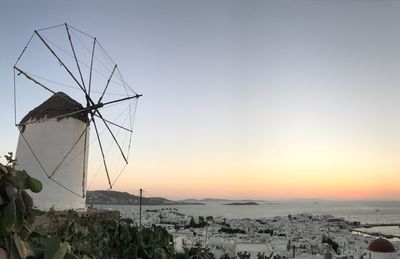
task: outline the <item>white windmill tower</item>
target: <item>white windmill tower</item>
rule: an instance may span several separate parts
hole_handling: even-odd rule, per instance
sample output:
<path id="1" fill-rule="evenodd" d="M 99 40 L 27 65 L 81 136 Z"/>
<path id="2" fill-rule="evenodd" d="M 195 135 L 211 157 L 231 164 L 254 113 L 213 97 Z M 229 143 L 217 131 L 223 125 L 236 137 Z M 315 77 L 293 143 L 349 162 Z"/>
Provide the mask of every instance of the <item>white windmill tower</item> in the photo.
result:
<path id="1" fill-rule="evenodd" d="M 112 187 L 128 163 L 128 158 L 132 133 L 133 119 L 139 94 L 135 93 L 125 82 L 117 66 L 95 38 L 67 24 L 63 24 L 35 31 L 14 66 L 15 121 L 20 133 L 16 152 L 17 166 L 42 182 L 43 191 L 32 196 L 38 208 L 46 210 L 53 208 L 60 210 L 69 209 L 85 209 L 85 197 L 89 173 L 93 173 L 95 178 L 102 169 L 106 175 L 108 190 Z M 18 108 L 26 110 L 39 103 L 30 95 L 35 96 L 38 90 L 37 97 L 44 100 L 41 104 L 22 116 L 18 116 Z M 97 141 L 98 152 L 89 149 Z M 95 133 L 91 141 L 89 132 L 92 126 Z M 88 163 L 96 165 L 91 169 Z M 17 117 L 23 117 L 18 123 Z"/>

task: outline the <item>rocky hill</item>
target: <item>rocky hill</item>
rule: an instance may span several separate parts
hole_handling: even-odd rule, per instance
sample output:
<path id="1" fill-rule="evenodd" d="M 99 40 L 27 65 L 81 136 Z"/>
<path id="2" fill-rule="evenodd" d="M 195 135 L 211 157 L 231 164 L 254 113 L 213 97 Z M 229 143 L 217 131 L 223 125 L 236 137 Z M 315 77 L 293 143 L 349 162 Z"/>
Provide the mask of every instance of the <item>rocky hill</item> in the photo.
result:
<path id="1" fill-rule="evenodd" d="M 123 205 L 139 205 L 139 196 L 134 195 L 126 192 L 110 191 L 96 190 L 94 191 L 87 191 L 86 199 L 86 203 L 89 207 L 91 203 L 92 204 L 102 204 Z M 142 205 L 202 205 L 202 203 L 196 202 L 184 202 L 178 201 L 180 202 L 170 200 L 160 197 L 142 197 Z"/>

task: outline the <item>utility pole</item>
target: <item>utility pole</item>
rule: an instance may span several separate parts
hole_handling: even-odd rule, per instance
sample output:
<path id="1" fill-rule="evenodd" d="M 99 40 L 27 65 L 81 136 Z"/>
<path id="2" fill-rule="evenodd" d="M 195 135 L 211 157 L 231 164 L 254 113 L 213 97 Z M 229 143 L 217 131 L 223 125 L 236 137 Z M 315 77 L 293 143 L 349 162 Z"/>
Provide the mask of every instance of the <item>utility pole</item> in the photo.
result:
<path id="1" fill-rule="evenodd" d="M 142 221 L 142 215 L 141 217 L 142 213 L 142 194 L 143 190 L 141 189 L 140 188 L 140 192 L 139 207 L 139 226 L 141 229 L 142 223 L 141 223 Z"/>
<path id="2" fill-rule="evenodd" d="M 207 242 L 208 232 L 208 225 L 206 225 L 205 230 L 205 235 L 204 248 L 208 247 L 207 246 Z"/>

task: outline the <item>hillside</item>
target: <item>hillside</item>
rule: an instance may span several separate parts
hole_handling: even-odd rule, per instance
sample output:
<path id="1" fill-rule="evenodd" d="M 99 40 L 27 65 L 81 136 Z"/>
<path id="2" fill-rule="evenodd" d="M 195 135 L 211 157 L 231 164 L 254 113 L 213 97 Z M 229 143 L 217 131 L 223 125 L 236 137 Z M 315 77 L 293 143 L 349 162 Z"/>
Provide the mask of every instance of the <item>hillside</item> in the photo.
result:
<path id="1" fill-rule="evenodd" d="M 230 199 L 212 198 L 206 198 L 202 199 L 189 199 L 179 200 L 179 202 L 183 202 L 196 203 L 200 202 L 201 203 L 226 203 L 243 202 L 263 202 L 263 203 L 268 202 L 270 201 L 262 200 L 257 200 L 241 199 L 235 200 L 237 199 Z"/>
<path id="2" fill-rule="evenodd" d="M 139 205 L 139 196 L 134 195 L 126 192 L 110 191 L 97 190 L 93 191 L 87 191 L 86 202 L 87 205 L 94 204 L 102 204 L 123 205 Z M 178 201 L 180 202 L 170 200 L 160 197 L 142 197 L 142 205 L 204 205 L 199 202 L 186 202 Z"/>
<path id="3" fill-rule="evenodd" d="M 258 203 L 254 202 L 236 202 L 232 203 L 228 203 L 223 205 L 240 205 L 238 206 L 243 205 L 259 205 Z"/>

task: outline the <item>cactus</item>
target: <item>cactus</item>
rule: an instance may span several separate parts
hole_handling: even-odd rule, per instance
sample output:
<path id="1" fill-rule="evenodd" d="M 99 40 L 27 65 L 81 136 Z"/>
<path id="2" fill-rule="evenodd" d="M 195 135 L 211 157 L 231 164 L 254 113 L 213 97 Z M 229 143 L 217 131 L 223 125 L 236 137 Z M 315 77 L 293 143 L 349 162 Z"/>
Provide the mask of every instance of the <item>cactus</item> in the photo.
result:
<path id="1" fill-rule="evenodd" d="M 25 258 L 28 252 L 26 241 L 31 232 L 31 225 L 33 222 L 36 215 L 40 214 L 40 211 L 34 209 L 32 199 L 26 191 L 30 186 L 30 181 L 35 190 L 40 191 L 41 182 L 29 176 L 26 172 L 15 169 L 16 160 L 13 159 L 12 152 L 5 156 L 7 161 L 7 165 L 0 164 L 0 242 L 0 246 L 9 253 L 10 257 Z"/>
<path id="2" fill-rule="evenodd" d="M 39 193 L 42 189 L 43 188 L 42 183 L 38 180 L 34 178 L 30 177 L 29 176 L 28 182 L 30 190 L 35 193 Z"/>

